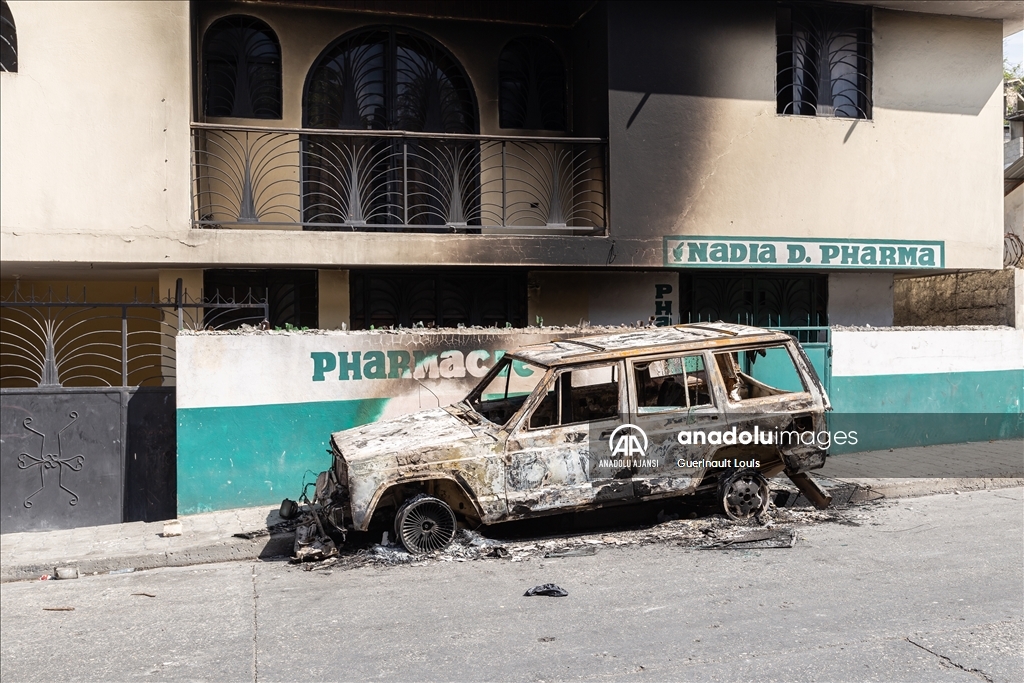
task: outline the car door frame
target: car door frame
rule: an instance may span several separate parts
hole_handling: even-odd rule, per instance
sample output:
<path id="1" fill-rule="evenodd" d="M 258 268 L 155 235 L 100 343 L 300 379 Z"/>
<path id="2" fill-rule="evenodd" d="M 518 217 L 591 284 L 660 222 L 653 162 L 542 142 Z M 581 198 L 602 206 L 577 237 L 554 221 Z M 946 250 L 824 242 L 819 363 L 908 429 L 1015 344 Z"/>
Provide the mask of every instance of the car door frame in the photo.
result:
<path id="1" fill-rule="evenodd" d="M 724 387 L 716 370 L 709 365 L 714 362 L 711 350 L 704 349 L 664 351 L 626 358 L 630 398 L 630 421 L 646 431 L 650 444 L 646 455 L 664 462 L 659 471 L 634 474 L 634 495 L 638 498 L 654 498 L 681 495 L 691 492 L 698 486 L 709 468 L 679 466 L 679 460 L 696 461 L 712 458 L 718 446 L 684 446 L 678 442 L 678 433 L 683 430 L 694 432 L 724 429 L 728 421 L 725 403 Z M 639 403 L 639 388 L 636 383 L 636 365 L 655 361 L 688 356 L 698 356 L 702 358 L 712 404 L 695 408 L 681 408 L 641 413 Z"/>
<path id="2" fill-rule="evenodd" d="M 592 445 L 596 426 L 608 422 L 607 429 L 601 426 L 597 439 L 607 439 L 615 425 L 623 423 L 630 416 L 628 389 L 624 374 L 625 360 L 618 358 L 554 366 L 539 384 L 510 428 L 504 442 L 506 467 L 505 492 L 509 518 L 548 514 L 614 500 L 628 500 L 631 496 L 631 479 L 609 482 L 591 477 L 592 461 L 597 456 Z M 544 399 L 551 384 L 560 382 L 564 373 L 606 366 L 617 366 L 619 391 L 617 416 L 595 422 L 580 422 L 529 429 L 529 420 Z M 550 484 L 543 486 L 545 475 L 565 473 L 570 481 L 549 480 Z M 563 401 L 559 395 L 559 411 Z"/>

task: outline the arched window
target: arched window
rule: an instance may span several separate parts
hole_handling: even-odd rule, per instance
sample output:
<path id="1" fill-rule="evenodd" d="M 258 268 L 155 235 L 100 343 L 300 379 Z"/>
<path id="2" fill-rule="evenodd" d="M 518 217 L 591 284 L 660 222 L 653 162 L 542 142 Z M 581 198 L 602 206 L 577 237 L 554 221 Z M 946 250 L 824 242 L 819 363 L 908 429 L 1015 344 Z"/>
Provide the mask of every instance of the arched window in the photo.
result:
<path id="1" fill-rule="evenodd" d="M 392 230 L 412 226 L 441 226 L 462 231 L 481 224 L 480 145 L 476 140 L 408 136 L 404 138 L 331 133 L 303 135 L 303 210 L 306 229 Z M 303 101 L 303 127 L 349 131 L 396 130 L 418 133 L 478 133 L 477 105 L 471 83 L 461 65 L 446 49 L 430 38 L 399 27 L 374 27 L 347 34 L 326 49 L 309 70 Z"/>
<path id="2" fill-rule="evenodd" d="M 358 31 L 344 36 L 323 52 L 310 70 L 304 98 L 304 126 L 311 128 L 399 130 L 422 132 L 477 133 L 476 105 L 470 81 L 458 61 L 436 41 L 400 28 L 385 27 Z"/>
<path id="3" fill-rule="evenodd" d="M 204 109 L 206 116 L 264 119 L 280 119 L 282 115 L 281 50 L 276 34 L 266 23 L 249 16 L 231 16 L 216 20 L 206 32 L 203 43 Z"/>
<path id="4" fill-rule="evenodd" d="M 501 128 L 562 131 L 566 130 L 566 77 L 563 63 L 558 51 L 552 43 L 540 37 L 522 37 L 509 42 L 502 51 L 499 62 L 500 78 L 499 107 Z"/>
<path id="5" fill-rule="evenodd" d="M 16 28 L 12 13 L 6 0 L 1 0 L 0 5 L 0 71 L 9 72 L 18 72 L 17 49 L 17 41 Z"/>

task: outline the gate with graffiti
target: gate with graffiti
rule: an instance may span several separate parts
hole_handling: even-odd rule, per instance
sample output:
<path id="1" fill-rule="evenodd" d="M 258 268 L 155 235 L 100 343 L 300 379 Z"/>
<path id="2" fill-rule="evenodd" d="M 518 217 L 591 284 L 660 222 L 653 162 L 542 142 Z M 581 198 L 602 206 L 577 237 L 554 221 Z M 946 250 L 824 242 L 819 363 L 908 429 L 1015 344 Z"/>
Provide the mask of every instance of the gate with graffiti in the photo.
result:
<path id="1" fill-rule="evenodd" d="M 0 533 L 69 528 L 134 521 L 155 521 L 176 517 L 175 335 L 178 329 L 218 328 L 246 323 L 258 325 L 267 319 L 267 304 L 249 299 L 237 302 L 220 298 L 192 300 L 182 294 L 180 284 L 175 298 L 98 304 L 70 296 L 56 297 L 51 290 L 41 297 L 14 292 L 0 304 Z"/>

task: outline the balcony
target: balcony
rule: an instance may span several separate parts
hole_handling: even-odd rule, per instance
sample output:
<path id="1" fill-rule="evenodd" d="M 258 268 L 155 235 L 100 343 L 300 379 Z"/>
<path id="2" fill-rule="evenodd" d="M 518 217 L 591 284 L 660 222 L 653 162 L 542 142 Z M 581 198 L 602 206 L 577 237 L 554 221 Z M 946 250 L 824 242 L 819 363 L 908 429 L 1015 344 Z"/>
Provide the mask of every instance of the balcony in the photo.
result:
<path id="1" fill-rule="evenodd" d="M 192 124 L 192 227 L 202 229 L 263 229 L 376 232 L 446 232 L 466 234 L 573 235 L 603 235 L 607 224 L 607 144 L 603 139 L 414 133 L 396 131 L 250 128 L 241 126 Z"/>

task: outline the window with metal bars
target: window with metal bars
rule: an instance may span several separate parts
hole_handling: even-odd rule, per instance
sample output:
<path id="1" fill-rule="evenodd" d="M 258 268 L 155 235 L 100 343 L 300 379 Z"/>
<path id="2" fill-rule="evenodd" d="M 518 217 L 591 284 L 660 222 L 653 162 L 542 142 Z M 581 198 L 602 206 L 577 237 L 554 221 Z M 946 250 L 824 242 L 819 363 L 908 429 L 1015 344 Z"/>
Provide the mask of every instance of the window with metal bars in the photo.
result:
<path id="1" fill-rule="evenodd" d="M 510 41 L 501 52 L 499 63 L 499 124 L 501 128 L 561 131 L 566 130 L 566 75 L 561 56 L 553 44 L 544 38 L 536 37 L 524 37 Z"/>
<path id="2" fill-rule="evenodd" d="M 304 125 L 309 128 L 356 130 L 398 130 L 420 132 L 473 134 L 477 132 L 476 102 L 469 79 L 459 62 L 440 44 L 426 36 L 398 27 L 374 27 L 347 34 L 324 51 L 309 72 L 303 104 Z"/>
<path id="3" fill-rule="evenodd" d="M 0 71 L 7 72 L 18 72 L 17 38 L 16 27 L 12 13 L 6 0 L 0 0 Z"/>
<path id="4" fill-rule="evenodd" d="M 412 271 L 352 271 L 350 279 L 351 323 L 353 330 L 397 326 L 453 327 L 478 325 L 504 327 L 509 324 L 513 327 L 526 327 L 527 307 L 526 274 L 520 271 Z"/>
<path id="5" fill-rule="evenodd" d="M 281 50 L 277 36 L 267 24 L 256 18 L 239 15 L 222 18 L 213 23 L 204 36 L 203 47 L 204 111 L 207 116 L 259 119 L 282 119 Z"/>
<path id="6" fill-rule="evenodd" d="M 870 8 L 818 3 L 779 3 L 777 11 L 777 114 L 864 119 L 871 119 L 871 59 L 872 37 Z"/>
<path id="7" fill-rule="evenodd" d="M 269 306 L 269 323 L 272 328 L 282 328 L 286 326 L 316 328 L 318 324 L 319 295 L 317 270 L 281 270 L 209 269 L 204 272 L 204 283 L 203 296 L 212 301 L 241 303 L 266 300 Z M 204 319 L 210 326 L 219 329 L 234 329 L 243 324 L 254 324 L 251 310 L 230 310 L 207 311 Z"/>

